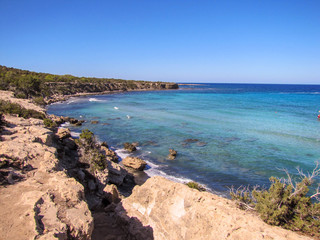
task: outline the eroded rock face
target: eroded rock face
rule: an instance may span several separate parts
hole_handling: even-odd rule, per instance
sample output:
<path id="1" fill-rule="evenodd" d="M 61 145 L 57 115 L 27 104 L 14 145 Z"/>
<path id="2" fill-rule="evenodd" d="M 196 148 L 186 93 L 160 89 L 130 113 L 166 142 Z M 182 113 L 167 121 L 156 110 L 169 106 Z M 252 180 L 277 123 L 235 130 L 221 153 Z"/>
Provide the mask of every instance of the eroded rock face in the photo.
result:
<path id="1" fill-rule="evenodd" d="M 27 239 L 91 239 L 93 228 L 93 220 L 84 196 L 84 187 L 73 178 L 68 177 L 66 173 L 59 163 L 57 150 L 53 145 L 53 132 L 45 128 L 41 120 L 29 119 L 23 119 L 6 115 L 6 119 L 10 127 L 5 128 L 0 143 L 0 148 L 1 162 L 5 161 L 6 165 L 2 166 L 0 173 L 8 169 L 10 172 L 5 183 L 7 187 L 1 187 L 0 192 L 0 234 L 1 238 L 14 240 Z M 65 133 L 60 137 L 67 140 Z M 15 174 L 21 176 L 20 178 L 14 178 Z M 68 145 L 73 146 L 69 141 Z"/>
<path id="2" fill-rule="evenodd" d="M 71 137 L 71 133 L 69 129 L 67 128 L 59 128 L 56 134 L 56 135 L 59 140 L 63 140 L 63 139 Z"/>
<path id="3" fill-rule="evenodd" d="M 129 230 L 132 234 L 142 232 L 149 226 L 152 230 L 152 236 L 148 235 L 142 239 L 169 240 L 220 239 L 218 240 L 229 239 L 247 240 L 250 239 L 273 239 L 282 240 L 311 239 L 289 231 L 268 225 L 253 214 L 238 209 L 231 200 L 225 199 L 207 192 L 200 192 L 196 190 L 179 183 L 175 183 L 161 177 L 152 177 L 141 186 L 135 187 L 131 196 L 125 199 L 116 207 L 116 211 L 121 220 L 127 222 Z M 137 218 L 139 222 L 135 221 Z"/>
<path id="4" fill-rule="evenodd" d="M 126 157 L 122 162 L 124 166 L 130 167 L 137 170 L 142 171 L 146 167 L 147 163 L 141 159 L 136 157 Z"/>

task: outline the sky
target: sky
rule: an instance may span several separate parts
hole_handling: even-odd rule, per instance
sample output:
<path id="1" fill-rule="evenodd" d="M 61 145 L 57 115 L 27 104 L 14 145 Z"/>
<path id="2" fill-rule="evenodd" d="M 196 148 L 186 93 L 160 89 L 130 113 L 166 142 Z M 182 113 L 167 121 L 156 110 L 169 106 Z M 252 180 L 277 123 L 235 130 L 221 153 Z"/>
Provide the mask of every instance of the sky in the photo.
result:
<path id="1" fill-rule="evenodd" d="M 232 83 L 289 83 L 320 84 L 320 0 L 233 0 L 213 0 L 209 1 L 199 0 L 89 0 L 0 0 L 0 65 L 34 71 L 58 74 L 71 74 L 76 76 L 117 78 L 154 81 Z"/>

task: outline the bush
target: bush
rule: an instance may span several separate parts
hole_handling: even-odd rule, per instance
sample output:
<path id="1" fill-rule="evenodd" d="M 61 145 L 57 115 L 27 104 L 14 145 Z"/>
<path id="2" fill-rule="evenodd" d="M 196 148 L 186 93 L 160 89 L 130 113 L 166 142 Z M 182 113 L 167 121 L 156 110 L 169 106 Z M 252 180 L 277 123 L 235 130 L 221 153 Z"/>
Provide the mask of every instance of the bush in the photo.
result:
<path id="1" fill-rule="evenodd" d="M 26 97 L 28 96 L 24 93 L 20 91 L 16 90 L 14 93 L 14 97 L 24 99 L 28 98 Z"/>
<path id="2" fill-rule="evenodd" d="M 37 98 L 33 98 L 33 102 L 36 104 L 41 106 L 45 106 L 46 104 L 46 103 L 43 97 L 35 97 Z"/>
<path id="3" fill-rule="evenodd" d="M 189 181 L 191 182 L 186 183 L 187 186 L 194 189 L 201 191 L 206 191 L 206 189 L 198 183 L 193 181 Z"/>
<path id="4" fill-rule="evenodd" d="M 20 117 L 26 118 L 34 118 L 43 119 L 45 118 L 45 114 L 31 109 L 26 109 L 22 107 L 18 104 L 7 101 L 0 100 L 0 112 L 10 114 L 16 114 Z"/>
<path id="5" fill-rule="evenodd" d="M 56 122 L 55 122 L 50 119 L 46 118 L 43 120 L 45 127 L 49 128 L 53 128 L 57 127 L 57 126 Z"/>
<path id="6" fill-rule="evenodd" d="M 299 168 L 300 180 L 295 183 L 286 170 L 288 179 L 280 179 L 273 177 L 270 178 L 271 185 L 269 189 L 258 190 L 257 186 L 251 192 L 248 187 L 241 187 L 236 190 L 231 189 L 230 194 L 233 199 L 238 200 L 242 209 L 255 209 L 260 215 L 265 222 L 272 225 L 281 226 L 287 229 L 304 232 L 312 236 L 320 237 L 320 184 L 318 184 L 316 191 L 313 195 L 309 194 L 309 187 L 315 182 L 314 179 L 320 175 L 320 169 L 318 163 L 312 173 L 313 174 L 304 174 Z"/>
<path id="7" fill-rule="evenodd" d="M 84 140 L 86 144 L 90 145 L 94 143 L 94 134 L 90 131 L 88 129 L 84 129 L 80 135 L 80 140 Z"/>
<path id="8" fill-rule="evenodd" d="M 95 152 L 94 150 L 92 156 L 91 160 L 91 164 L 95 171 L 96 170 L 103 171 L 107 166 L 106 156 L 104 154 L 100 153 L 99 152 L 97 149 Z"/>

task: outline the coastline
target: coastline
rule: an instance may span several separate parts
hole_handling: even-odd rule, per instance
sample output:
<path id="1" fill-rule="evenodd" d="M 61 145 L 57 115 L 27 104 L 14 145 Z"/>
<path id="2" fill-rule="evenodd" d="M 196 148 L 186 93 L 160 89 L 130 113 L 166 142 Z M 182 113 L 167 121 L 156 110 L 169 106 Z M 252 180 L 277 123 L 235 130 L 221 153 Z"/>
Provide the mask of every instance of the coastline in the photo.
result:
<path id="1" fill-rule="evenodd" d="M 4 227 L 8 220 L 9 212 L 23 216 L 18 222 L 22 224 L 24 222 L 29 223 L 23 229 L 28 232 L 29 236 L 36 236 L 40 239 L 58 234 L 63 234 L 67 237 L 76 237 L 84 239 L 98 239 L 106 233 L 112 234 L 106 225 L 100 225 L 107 219 L 111 221 L 120 223 L 115 230 L 122 231 L 121 233 L 142 239 L 205 239 L 209 236 L 221 239 L 253 239 L 266 238 L 289 239 L 312 239 L 293 232 L 265 224 L 258 217 L 251 213 L 241 211 L 236 207 L 234 202 L 210 193 L 201 193 L 182 184 L 177 183 L 158 177 L 151 177 L 141 186 L 136 186 L 131 196 L 122 199 L 117 203 L 112 203 L 100 211 L 90 211 L 85 200 L 85 194 L 92 196 L 87 192 L 90 180 L 86 180 L 88 187 L 78 183 L 80 174 L 73 178 L 63 173 L 67 163 L 58 159 L 55 154 L 66 155 L 65 146 L 62 147 L 53 143 L 55 133 L 45 128 L 41 121 L 32 119 L 26 120 L 15 117 L 5 116 L 6 120 L 11 124 L 7 130 L 4 141 L 0 142 L 6 145 L 6 156 L 10 155 L 17 157 L 27 153 L 28 164 L 34 165 L 30 172 L 26 172 L 26 179 L 22 181 L 15 180 L 12 184 L 7 185 L 6 190 L 1 192 L 0 196 L 2 200 L 14 197 L 10 193 L 17 191 L 20 195 L 15 196 L 16 200 L 21 202 L 24 207 L 19 209 L 8 202 L 2 206 L 8 209 L 2 212 L 1 220 Z M 0 231 L 13 239 L 19 239 L 19 233 L 15 233 L 18 227 L 15 223 L 9 228 L 11 232 L 1 227 Z M 115 164 L 111 163 L 113 168 L 108 168 L 108 172 L 117 169 L 113 177 L 119 178 L 123 171 Z M 55 217 L 50 213 L 54 208 L 58 217 L 58 212 L 67 212 L 67 218 Z M 31 150 L 43 146 L 43 151 L 34 156 L 28 155 Z M 66 219 L 78 218 L 82 222 L 72 223 Z M 25 197 L 33 195 L 26 206 Z M 65 202 L 71 202 L 75 203 L 65 208 Z M 194 214 L 202 217 L 194 222 Z M 35 108 L 31 105 L 25 104 L 26 108 Z M 73 229 L 69 234 L 65 229 Z M 86 93 L 83 95 L 99 95 Z M 14 223 L 17 219 L 9 219 Z M 187 231 L 190 238 L 186 238 Z M 59 199 L 61 195 L 66 198 Z M 112 196 L 117 195 L 114 191 Z M 108 93 L 116 93 L 112 91 Z"/>

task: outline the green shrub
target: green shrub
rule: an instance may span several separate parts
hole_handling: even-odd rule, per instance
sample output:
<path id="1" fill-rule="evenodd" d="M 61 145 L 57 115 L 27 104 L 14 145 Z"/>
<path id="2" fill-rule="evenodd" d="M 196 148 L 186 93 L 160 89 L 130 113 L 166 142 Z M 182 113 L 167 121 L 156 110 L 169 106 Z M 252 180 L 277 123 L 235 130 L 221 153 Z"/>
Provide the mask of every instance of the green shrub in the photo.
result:
<path id="1" fill-rule="evenodd" d="M 294 182 L 291 176 L 287 172 L 288 179 L 284 180 L 273 177 L 270 178 L 271 185 L 269 189 L 260 190 L 256 188 L 250 191 L 248 187 L 243 187 L 236 190 L 232 189 L 230 192 L 232 199 L 239 201 L 241 207 L 244 208 L 255 209 L 260 215 L 265 222 L 272 225 L 281 226 L 287 229 L 303 232 L 312 236 L 320 237 L 320 183 L 312 196 L 309 192 L 309 187 L 315 182 L 314 179 L 320 175 L 320 169 L 318 164 L 311 174 L 306 175 L 299 169 L 300 177 L 300 181 Z"/>
<path id="2" fill-rule="evenodd" d="M 18 90 L 15 90 L 14 93 L 14 97 L 24 99 L 28 98 L 26 97 L 28 96 L 24 93 Z"/>
<path id="3" fill-rule="evenodd" d="M 194 189 L 201 191 L 206 191 L 206 189 L 198 183 L 193 181 L 189 181 L 191 182 L 186 183 L 187 186 Z"/>
<path id="4" fill-rule="evenodd" d="M 84 140 L 85 142 L 86 143 L 90 145 L 94 143 L 94 134 L 90 131 L 88 129 L 84 129 L 80 135 L 80 140 Z"/>
<path id="5" fill-rule="evenodd" d="M 95 171 L 96 170 L 103 171 L 107 166 L 106 156 L 103 154 L 98 152 L 100 151 L 97 150 L 93 151 L 93 152 L 91 160 L 91 164 Z"/>
<path id="6" fill-rule="evenodd" d="M 39 96 L 41 97 L 37 97 L 33 98 L 33 102 L 38 105 L 41 106 L 45 106 L 46 104 L 46 103 L 43 97 Z"/>
<path id="7" fill-rule="evenodd" d="M 49 128 L 53 128 L 57 127 L 57 126 L 56 122 L 55 122 L 50 119 L 46 118 L 43 120 L 45 127 Z"/>
<path id="8" fill-rule="evenodd" d="M 7 101 L 0 100 L 0 112 L 8 114 L 16 114 L 20 117 L 26 118 L 34 118 L 43 119 L 45 118 L 45 114 L 31 109 L 26 109 L 22 107 L 18 104 Z"/>

